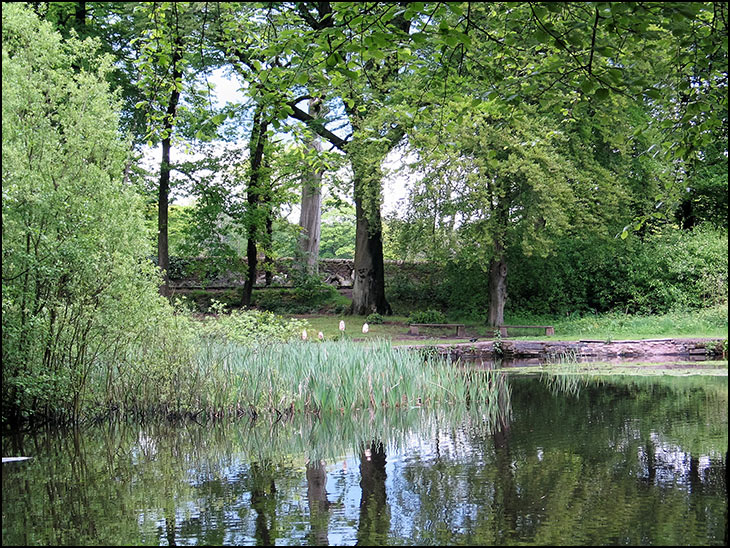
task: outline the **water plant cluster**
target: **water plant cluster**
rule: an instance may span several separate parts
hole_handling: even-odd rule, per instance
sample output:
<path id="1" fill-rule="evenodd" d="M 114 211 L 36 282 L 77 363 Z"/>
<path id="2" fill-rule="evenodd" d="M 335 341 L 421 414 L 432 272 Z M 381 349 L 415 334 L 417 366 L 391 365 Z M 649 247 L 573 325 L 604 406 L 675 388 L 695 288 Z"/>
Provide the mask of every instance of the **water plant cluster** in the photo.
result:
<path id="1" fill-rule="evenodd" d="M 389 342 L 380 340 L 366 346 L 345 339 L 338 341 L 294 341 L 253 345 L 210 338 L 199 339 L 197 350 L 190 355 L 186 366 L 172 369 L 155 381 L 132 375 L 123 383 L 127 390 L 103 398 L 117 410 L 135 413 L 162 413 L 175 416 L 257 416 L 264 413 L 280 416 L 299 414 L 353 413 L 357 411 L 404 408 L 445 404 L 485 404 L 489 409 L 508 406 L 509 394 L 501 374 L 486 370 L 466 370 L 442 357 L 394 348 Z M 110 386 L 109 379 L 102 375 L 96 380 L 97 387 Z"/>

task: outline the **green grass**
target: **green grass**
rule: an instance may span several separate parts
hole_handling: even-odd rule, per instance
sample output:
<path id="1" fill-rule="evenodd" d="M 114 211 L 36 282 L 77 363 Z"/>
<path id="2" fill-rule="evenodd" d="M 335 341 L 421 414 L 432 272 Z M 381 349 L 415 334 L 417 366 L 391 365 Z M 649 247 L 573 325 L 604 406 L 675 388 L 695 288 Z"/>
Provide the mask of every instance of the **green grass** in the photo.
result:
<path id="1" fill-rule="evenodd" d="M 529 340 L 578 340 L 582 339 L 613 340 L 660 338 L 681 338 L 728 337 L 727 305 L 697 311 L 677 312 L 662 315 L 646 316 L 615 313 L 562 317 L 530 316 L 507 316 L 506 325 L 554 325 L 556 335 L 549 337 L 541 330 L 516 332 L 510 333 L 510 338 Z M 380 338 L 391 339 L 394 345 L 407 344 L 443 344 L 462 343 L 471 338 L 488 338 L 488 328 L 481 322 L 448 317 L 449 322 L 465 324 L 467 336 L 463 338 L 456 338 L 451 329 L 433 329 L 421 330 L 426 339 L 408 336 L 407 316 L 389 316 L 383 324 L 369 324 L 369 332 L 363 335 L 362 327 L 366 320 L 366 316 L 332 315 L 319 314 L 298 316 L 307 319 L 311 327 L 310 337 L 321 331 L 326 339 L 331 340 L 340 338 L 339 320 L 345 321 L 346 328 L 345 333 L 350 339 L 367 340 Z"/>

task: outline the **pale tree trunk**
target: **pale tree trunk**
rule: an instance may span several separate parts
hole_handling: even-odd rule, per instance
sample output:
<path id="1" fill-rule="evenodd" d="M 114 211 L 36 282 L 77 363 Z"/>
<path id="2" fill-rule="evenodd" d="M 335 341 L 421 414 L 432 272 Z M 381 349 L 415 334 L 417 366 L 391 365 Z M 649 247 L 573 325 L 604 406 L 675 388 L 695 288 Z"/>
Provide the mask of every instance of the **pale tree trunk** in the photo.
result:
<path id="1" fill-rule="evenodd" d="M 303 265 L 309 275 L 318 274 L 318 265 L 321 229 L 321 203 L 322 199 L 321 190 L 323 171 L 316 166 L 305 172 L 303 179 L 301 205 L 301 211 L 299 224 L 301 229 L 298 245 L 304 261 Z M 321 118 L 323 108 L 320 100 L 314 100 L 310 103 L 309 114 L 315 118 Z M 320 139 L 316 136 L 311 144 L 312 151 L 321 152 L 322 148 Z"/>

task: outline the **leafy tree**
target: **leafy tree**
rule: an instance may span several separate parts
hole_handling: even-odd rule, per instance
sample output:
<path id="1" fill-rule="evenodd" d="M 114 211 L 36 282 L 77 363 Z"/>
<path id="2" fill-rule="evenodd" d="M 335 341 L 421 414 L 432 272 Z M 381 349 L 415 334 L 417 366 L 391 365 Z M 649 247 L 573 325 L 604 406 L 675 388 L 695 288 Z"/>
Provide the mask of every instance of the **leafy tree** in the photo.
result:
<path id="1" fill-rule="evenodd" d="M 226 28 L 228 48 L 251 77 L 257 78 L 256 91 L 270 104 L 281 120 L 289 116 L 304 123 L 315 133 L 347 155 L 353 174 L 353 190 L 358 222 L 355 260 L 357 273 L 353 295 L 353 313 L 390 312 L 384 289 L 381 214 L 381 163 L 387 154 L 401 139 L 404 133 L 393 105 L 404 102 L 399 83 L 405 76 L 404 66 L 411 54 L 398 53 L 398 46 L 408 41 L 409 20 L 396 4 L 376 4 L 371 7 L 348 3 L 322 3 L 315 4 L 271 4 L 266 14 L 266 22 L 255 27 L 257 31 L 252 34 L 250 19 L 243 21 L 242 11 L 232 10 Z M 328 118 L 314 116 L 298 107 L 299 103 L 314 96 L 331 101 Z M 350 127 L 351 135 L 345 138 L 326 126 L 337 123 Z"/>
<path id="2" fill-rule="evenodd" d="M 481 108 L 473 110 L 469 121 L 462 120 L 450 130 L 450 143 L 440 149 L 434 149 L 431 140 L 425 137 L 418 143 L 430 168 L 422 188 L 424 193 L 430 193 L 430 186 L 435 187 L 442 200 L 438 207 L 452 218 L 446 225 L 458 233 L 458 246 L 452 250 L 468 263 L 478 263 L 487 273 L 489 288 L 488 325 L 495 326 L 504 324 L 504 307 L 507 296 L 507 250 L 518 245 L 528 254 L 548 255 L 553 239 L 566 230 L 576 197 L 570 182 L 581 178 L 568 159 L 559 154 L 562 136 L 529 110 L 508 118 L 501 116 L 483 104 Z"/>
<path id="3" fill-rule="evenodd" d="M 185 43 L 188 38 L 184 23 L 187 18 L 184 6 L 174 2 L 155 4 L 143 7 L 149 18 L 149 24 L 142 42 L 139 68 L 141 75 L 140 87 L 145 95 L 145 101 L 140 101 L 137 107 L 145 107 L 149 123 L 149 127 L 147 137 L 149 144 L 159 139 L 162 149 L 158 190 L 158 219 L 157 260 L 165 281 L 161 289 L 164 295 L 167 291 L 167 273 L 169 269 L 168 214 L 171 169 L 170 152 L 174 127 L 183 86 L 183 77 L 185 69 Z"/>
<path id="4" fill-rule="evenodd" d="M 142 144 L 147 133 L 145 113 L 135 106 L 143 97 L 143 90 L 138 87 L 138 72 L 135 64 L 140 55 L 138 38 L 143 32 L 147 22 L 146 17 L 137 2 L 28 2 L 39 17 L 52 23 L 66 40 L 73 34 L 82 39 L 90 37 L 99 39 L 100 51 L 113 57 L 114 63 L 106 76 L 113 90 L 118 90 L 122 98 L 120 118 L 122 130 L 130 136 L 135 145 Z"/>

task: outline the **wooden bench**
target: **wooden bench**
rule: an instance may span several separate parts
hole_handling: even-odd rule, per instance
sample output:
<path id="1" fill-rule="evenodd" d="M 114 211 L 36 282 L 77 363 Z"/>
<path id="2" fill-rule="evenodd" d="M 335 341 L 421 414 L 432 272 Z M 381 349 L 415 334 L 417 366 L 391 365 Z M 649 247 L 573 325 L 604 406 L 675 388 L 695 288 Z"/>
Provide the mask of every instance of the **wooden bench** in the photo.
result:
<path id="1" fill-rule="evenodd" d="M 465 324 L 451 324 L 429 323 L 414 323 L 409 325 L 409 335 L 419 335 L 419 328 L 422 327 L 449 328 L 456 328 L 456 337 L 465 337 Z"/>
<path id="2" fill-rule="evenodd" d="M 502 325 L 498 327 L 500 336 L 505 337 L 508 335 L 508 329 L 543 329 L 546 336 L 550 336 L 555 334 L 554 327 L 552 326 L 539 326 L 517 325 Z"/>

